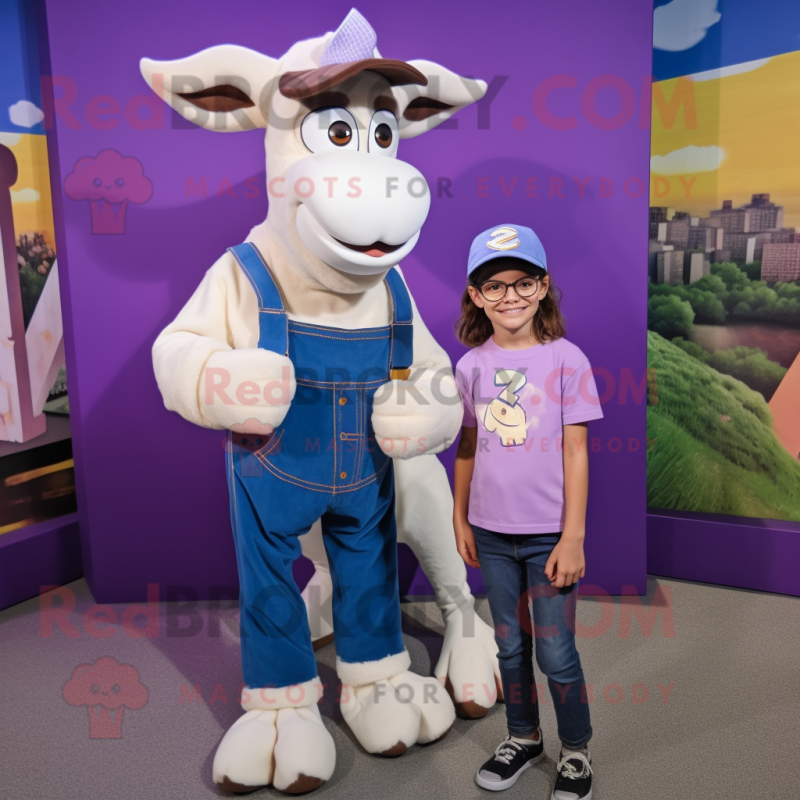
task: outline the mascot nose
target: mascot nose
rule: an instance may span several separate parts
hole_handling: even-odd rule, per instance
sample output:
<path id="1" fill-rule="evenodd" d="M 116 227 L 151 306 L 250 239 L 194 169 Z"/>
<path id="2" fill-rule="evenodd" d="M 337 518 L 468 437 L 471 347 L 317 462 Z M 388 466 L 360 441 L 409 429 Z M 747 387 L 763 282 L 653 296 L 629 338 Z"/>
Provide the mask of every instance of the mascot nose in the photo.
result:
<path id="1" fill-rule="evenodd" d="M 306 207 L 316 222 L 331 236 L 346 245 L 364 247 L 379 242 L 389 246 L 401 246 L 418 234 L 427 216 L 430 205 L 430 191 L 424 177 L 408 163 L 391 158 L 359 152 L 330 150 L 303 158 L 292 166 L 287 176 L 287 194 Z"/>

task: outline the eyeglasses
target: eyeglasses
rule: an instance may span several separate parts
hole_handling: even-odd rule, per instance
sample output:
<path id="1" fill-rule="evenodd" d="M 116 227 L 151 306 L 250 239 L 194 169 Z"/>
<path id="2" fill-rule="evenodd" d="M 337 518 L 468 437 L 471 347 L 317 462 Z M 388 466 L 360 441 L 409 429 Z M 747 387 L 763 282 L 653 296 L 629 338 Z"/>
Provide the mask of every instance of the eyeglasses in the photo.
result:
<path id="1" fill-rule="evenodd" d="M 491 302 L 496 302 L 502 300 L 506 295 L 509 287 L 513 286 L 514 290 L 519 297 L 525 298 L 533 296 L 538 292 L 540 279 L 526 276 L 510 284 L 493 280 L 487 281 L 480 285 L 479 290 L 485 299 Z"/>

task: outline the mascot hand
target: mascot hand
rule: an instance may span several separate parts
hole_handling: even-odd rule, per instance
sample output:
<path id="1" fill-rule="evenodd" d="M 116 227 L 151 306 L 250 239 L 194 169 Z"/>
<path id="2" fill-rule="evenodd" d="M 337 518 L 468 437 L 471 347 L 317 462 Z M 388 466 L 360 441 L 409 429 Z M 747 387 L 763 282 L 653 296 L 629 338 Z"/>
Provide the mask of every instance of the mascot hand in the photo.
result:
<path id="1" fill-rule="evenodd" d="M 200 411 L 211 428 L 230 429 L 248 433 L 271 433 L 285 418 L 296 390 L 294 367 L 288 358 L 280 354 L 259 348 L 220 351 L 213 353 L 206 363 L 197 386 Z"/>
<path id="2" fill-rule="evenodd" d="M 390 457 L 404 459 L 427 453 L 435 453 L 443 451 L 453 443 L 460 428 L 463 412 L 456 384 L 451 371 L 416 370 L 407 381 L 394 380 L 382 385 L 375 393 L 372 423 L 377 443 L 384 453 Z"/>

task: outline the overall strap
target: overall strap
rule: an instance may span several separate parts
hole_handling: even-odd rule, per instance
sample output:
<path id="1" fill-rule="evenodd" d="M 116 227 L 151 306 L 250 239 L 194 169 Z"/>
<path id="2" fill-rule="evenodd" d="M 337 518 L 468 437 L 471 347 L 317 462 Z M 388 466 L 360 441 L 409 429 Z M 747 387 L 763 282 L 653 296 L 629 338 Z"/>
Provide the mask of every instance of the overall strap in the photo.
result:
<path id="1" fill-rule="evenodd" d="M 402 278 L 396 269 L 392 268 L 387 274 L 385 279 L 389 288 L 392 300 L 393 314 L 391 329 L 392 340 L 391 353 L 390 375 L 392 379 L 408 379 L 413 361 L 413 313 L 410 295 Z"/>
<path id="2" fill-rule="evenodd" d="M 227 249 L 234 257 L 252 285 L 259 304 L 259 347 L 288 356 L 288 320 L 280 293 L 262 255 L 254 243 L 246 242 Z"/>

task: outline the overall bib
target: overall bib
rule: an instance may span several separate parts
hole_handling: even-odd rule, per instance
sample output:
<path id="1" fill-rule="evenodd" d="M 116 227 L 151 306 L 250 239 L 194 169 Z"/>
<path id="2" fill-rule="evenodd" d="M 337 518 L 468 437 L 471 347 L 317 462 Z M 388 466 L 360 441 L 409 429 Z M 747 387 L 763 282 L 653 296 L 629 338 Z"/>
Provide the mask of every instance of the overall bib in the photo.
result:
<path id="1" fill-rule="evenodd" d="M 229 432 L 227 463 L 231 513 L 240 582 L 240 623 L 244 680 L 250 688 L 283 687 L 315 679 L 317 668 L 304 604 L 291 568 L 301 553 L 299 538 L 320 517 L 333 583 L 332 608 L 338 658 L 349 663 L 374 661 L 403 652 L 399 601 L 393 465 L 377 444 L 371 422 L 374 392 L 397 370 L 409 369 L 412 361 L 412 305 L 401 276 L 392 268 L 385 278 L 393 308 L 391 325 L 376 328 L 346 329 L 289 321 L 278 289 L 260 252 L 252 243 L 229 248 L 255 290 L 258 299 L 260 327 L 259 347 L 288 356 L 294 364 L 297 390 L 284 421 L 270 437 Z"/>

